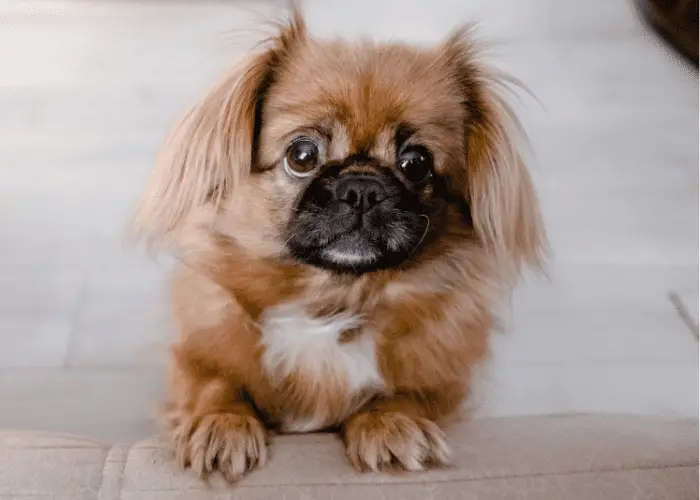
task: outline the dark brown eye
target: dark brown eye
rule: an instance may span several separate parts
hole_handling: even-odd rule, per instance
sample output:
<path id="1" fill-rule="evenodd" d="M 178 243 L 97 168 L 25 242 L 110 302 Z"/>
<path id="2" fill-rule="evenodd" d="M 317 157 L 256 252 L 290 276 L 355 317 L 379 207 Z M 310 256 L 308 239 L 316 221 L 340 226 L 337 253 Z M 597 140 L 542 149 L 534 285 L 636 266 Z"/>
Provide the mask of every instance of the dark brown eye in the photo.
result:
<path id="1" fill-rule="evenodd" d="M 299 138 L 292 142 L 288 148 L 284 160 L 284 165 L 287 172 L 291 175 L 297 177 L 305 177 L 313 174 L 320 164 L 320 153 L 318 145 L 311 138 Z"/>
<path id="2" fill-rule="evenodd" d="M 425 148 L 416 146 L 418 147 L 410 147 L 405 150 L 399 155 L 398 164 L 404 176 L 411 182 L 416 183 L 426 180 L 432 173 L 433 163 L 431 154 Z"/>

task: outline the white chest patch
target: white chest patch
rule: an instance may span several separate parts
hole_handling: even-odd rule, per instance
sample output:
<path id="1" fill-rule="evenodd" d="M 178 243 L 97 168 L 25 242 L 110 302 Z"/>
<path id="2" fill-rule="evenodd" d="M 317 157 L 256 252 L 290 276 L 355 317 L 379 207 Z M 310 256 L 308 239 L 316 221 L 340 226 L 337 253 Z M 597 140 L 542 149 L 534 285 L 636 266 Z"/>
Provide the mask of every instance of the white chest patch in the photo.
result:
<path id="1" fill-rule="evenodd" d="M 316 387 L 322 387 L 329 373 L 345 378 L 346 396 L 349 402 L 359 394 L 372 388 L 381 389 L 384 384 L 377 365 L 374 339 L 370 332 L 362 331 L 349 341 L 344 343 L 339 342 L 341 334 L 346 331 L 363 327 L 360 317 L 347 314 L 340 314 L 326 318 L 315 318 L 308 316 L 302 304 L 291 303 L 277 306 L 265 312 L 262 319 L 262 343 L 266 348 L 262 358 L 263 369 L 272 377 L 279 381 L 293 373 L 300 372 Z M 312 417 L 309 421 L 299 422 L 285 422 L 284 426 L 288 431 L 303 432 L 316 430 L 323 427 L 327 422 Z"/>

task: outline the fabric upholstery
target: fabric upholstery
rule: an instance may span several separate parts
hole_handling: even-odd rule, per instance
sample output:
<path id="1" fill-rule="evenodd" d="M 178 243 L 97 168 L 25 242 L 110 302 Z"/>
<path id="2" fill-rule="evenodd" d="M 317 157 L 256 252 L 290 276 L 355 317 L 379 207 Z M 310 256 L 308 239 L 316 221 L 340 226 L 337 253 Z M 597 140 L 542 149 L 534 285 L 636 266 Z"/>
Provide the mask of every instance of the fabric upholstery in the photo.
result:
<path id="1" fill-rule="evenodd" d="M 602 500 L 650 499 L 689 500 L 698 498 L 698 421 L 625 416 L 583 415 L 506 418 L 457 422 L 447 429 L 456 463 L 448 469 L 401 475 L 357 474 L 346 462 L 341 443 L 335 436 L 319 434 L 273 437 L 271 444 L 271 460 L 267 467 L 251 474 L 235 486 L 226 485 L 219 477 L 212 477 L 208 484 L 176 468 L 169 449 L 161 438 L 154 438 L 130 445 L 109 445 L 84 439 L 41 433 L 0 430 L 0 499 L 45 500 L 261 500 L 265 499 L 382 500 L 474 499 L 485 500 Z"/>

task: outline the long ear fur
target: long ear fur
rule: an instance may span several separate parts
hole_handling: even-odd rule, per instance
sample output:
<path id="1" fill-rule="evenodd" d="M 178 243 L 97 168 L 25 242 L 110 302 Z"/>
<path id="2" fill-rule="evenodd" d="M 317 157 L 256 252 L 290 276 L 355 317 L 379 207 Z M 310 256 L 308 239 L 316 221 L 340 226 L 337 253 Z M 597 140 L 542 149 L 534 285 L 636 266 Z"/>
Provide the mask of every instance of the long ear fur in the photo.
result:
<path id="1" fill-rule="evenodd" d="M 177 235 L 190 219 L 204 209 L 208 213 L 215 213 L 222 203 L 231 197 L 240 180 L 250 172 L 255 155 L 254 151 L 261 103 L 266 89 L 274 80 L 274 73 L 289 52 L 306 39 L 307 33 L 305 24 L 298 10 L 294 8 L 289 22 L 275 23 L 276 35 L 264 41 L 257 52 L 250 55 L 242 64 L 225 75 L 174 127 L 159 154 L 146 192 L 137 211 L 131 233 L 136 239 L 145 238 L 150 245 L 158 243 L 176 243 Z"/>
<path id="2" fill-rule="evenodd" d="M 521 127 L 510 106 L 499 92 L 508 89 L 510 84 L 519 84 L 516 80 L 487 70 L 478 60 L 478 51 L 470 39 L 471 28 L 466 26 L 446 41 L 442 50 L 455 70 L 463 91 L 468 114 L 465 125 L 468 174 L 465 196 L 469 204 L 476 233 L 486 248 L 497 261 L 499 267 L 507 278 L 516 279 L 525 264 L 541 268 L 547 251 L 547 244 L 536 193 L 519 148 L 519 143 L 525 139 Z"/>

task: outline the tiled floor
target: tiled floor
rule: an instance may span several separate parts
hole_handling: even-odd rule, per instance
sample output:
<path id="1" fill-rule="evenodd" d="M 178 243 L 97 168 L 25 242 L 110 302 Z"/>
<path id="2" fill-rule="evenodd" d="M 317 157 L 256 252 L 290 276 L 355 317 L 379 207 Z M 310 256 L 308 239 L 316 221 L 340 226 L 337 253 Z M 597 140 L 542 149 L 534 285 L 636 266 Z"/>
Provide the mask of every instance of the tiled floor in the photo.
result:
<path id="1" fill-rule="evenodd" d="M 553 248 L 550 281 L 535 278 L 524 283 L 504 310 L 508 331 L 495 337 L 495 356 L 475 399 L 481 414 L 605 411 L 696 415 L 698 402 L 698 345 L 667 296 L 676 291 L 698 321 L 698 74 L 681 63 L 640 26 L 627 0 L 494 0 L 486 1 L 442 0 L 306 0 L 312 31 L 433 42 L 460 19 L 481 18 L 481 33 L 503 40 L 494 48 L 496 61 L 523 80 L 543 104 L 527 98 L 516 105 L 531 136 L 535 157 L 533 165 Z M 0 0 L 0 426 L 66 431 L 115 440 L 139 438 L 153 431 L 149 416 L 161 386 L 161 367 L 170 332 L 162 285 L 168 263 L 157 264 L 122 244 L 123 226 L 141 190 L 156 148 L 170 123 L 241 48 L 240 28 L 251 25 L 252 15 L 237 2 L 28 2 Z"/>

